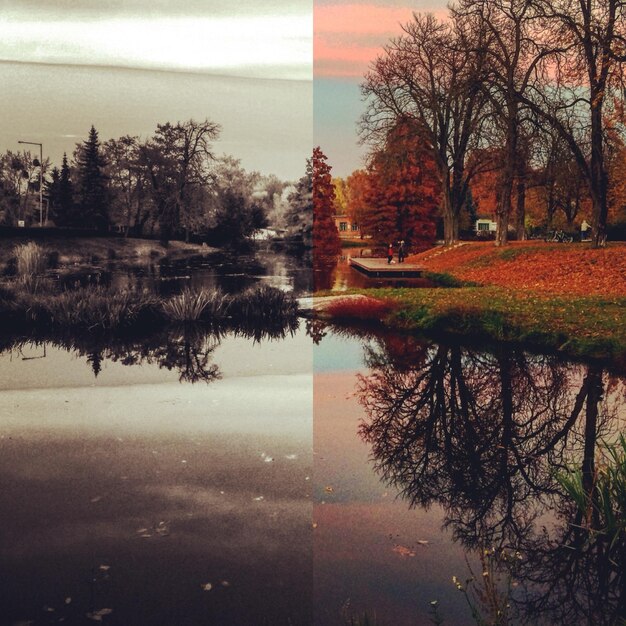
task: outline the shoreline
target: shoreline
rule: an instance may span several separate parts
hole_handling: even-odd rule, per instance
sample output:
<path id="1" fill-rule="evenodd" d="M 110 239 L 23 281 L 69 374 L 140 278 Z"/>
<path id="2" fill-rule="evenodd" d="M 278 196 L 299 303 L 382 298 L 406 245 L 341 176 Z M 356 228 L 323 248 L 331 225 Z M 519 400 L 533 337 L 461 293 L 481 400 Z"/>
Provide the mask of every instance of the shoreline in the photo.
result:
<path id="1" fill-rule="evenodd" d="M 597 359 L 614 362 L 621 368 L 626 367 L 626 325 L 624 318 L 626 298 L 572 297 L 521 294 L 496 287 L 471 287 L 449 288 L 440 287 L 415 289 L 399 288 L 384 288 L 352 290 L 343 294 L 321 295 L 314 297 L 308 309 L 301 309 L 300 315 L 329 322 L 374 324 L 387 330 L 424 334 L 428 336 L 464 337 L 471 342 L 484 341 L 502 344 L 524 344 L 535 350 L 544 350 L 575 358 Z"/>

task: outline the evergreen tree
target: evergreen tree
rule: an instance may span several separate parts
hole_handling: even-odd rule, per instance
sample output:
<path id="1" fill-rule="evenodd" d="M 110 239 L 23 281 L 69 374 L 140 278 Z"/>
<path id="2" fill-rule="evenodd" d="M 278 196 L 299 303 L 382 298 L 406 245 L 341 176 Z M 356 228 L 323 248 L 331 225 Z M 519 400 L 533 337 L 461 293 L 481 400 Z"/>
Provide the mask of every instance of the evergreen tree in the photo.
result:
<path id="1" fill-rule="evenodd" d="M 55 214 L 55 220 L 58 226 L 75 226 L 80 225 L 74 201 L 74 193 L 73 184 L 71 180 L 71 175 L 66 153 L 64 153 L 62 163 L 59 180 L 58 193 L 58 208 Z"/>
<path id="2" fill-rule="evenodd" d="M 311 159 L 307 159 L 305 174 L 297 182 L 295 191 L 289 195 L 288 199 L 289 207 L 285 214 L 285 218 L 290 236 L 295 237 L 301 240 L 303 245 L 310 248 L 312 244 L 313 218 L 313 167 Z"/>
<path id="3" fill-rule="evenodd" d="M 334 257 L 339 253 L 341 245 L 334 219 L 335 192 L 330 172 L 331 168 L 327 163 L 327 158 L 318 146 L 313 150 L 312 167 L 313 195 L 313 240 L 314 256 L 319 257 Z"/>
<path id="4" fill-rule="evenodd" d="M 362 218 L 362 231 L 378 244 L 385 245 L 404 240 L 413 252 L 432 246 L 435 240 L 440 185 L 437 169 L 430 147 L 419 126 L 407 120 L 402 120 L 389 131 L 384 145 L 371 156 L 368 172 L 368 184 L 365 190 L 364 199 L 367 207 Z"/>
<path id="5" fill-rule="evenodd" d="M 59 210 L 59 196 L 60 172 L 58 168 L 54 167 L 51 172 L 51 180 L 45 182 L 44 189 L 44 194 L 48 202 L 48 218 L 53 220 L 57 223 L 56 217 Z"/>
<path id="6" fill-rule="evenodd" d="M 108 208 L 107 178 L 104 172 L 105 163 L 101 153 L 100 144 L 97 131 L 92 124 L 88 138 L 83 144 L 78 152 L 77 160 L 79 181 L 79 192 L 81 216 L 80 220 L 83 226 L 100 230 L 106 229 L 109 223 Z"/>

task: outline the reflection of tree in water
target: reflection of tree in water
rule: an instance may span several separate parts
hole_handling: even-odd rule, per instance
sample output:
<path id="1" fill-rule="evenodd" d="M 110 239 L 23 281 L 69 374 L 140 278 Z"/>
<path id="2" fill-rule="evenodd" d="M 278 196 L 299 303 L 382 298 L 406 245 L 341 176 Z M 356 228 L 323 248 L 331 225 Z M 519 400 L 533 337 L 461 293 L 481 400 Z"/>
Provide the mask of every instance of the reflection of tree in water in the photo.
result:
<path id="1" fill-rule="evenodd" d="M 118 362 L 125 366 L 152 365 L 179 372 L 179 381 L 192 383 L 201 382 L 209 383 L 221 377 L 218 366 L 212 362 L 215 350 L 220 344 L 223 333 L 218 329 L 188 324 L 141 336 L 115 335 L 99 335 L 74 333 L 63 335 L 43 335 L 24 337 L 4 337 L 0 347 L 0 352 L 21 350 L 27 345 L 50 345 L 64 349 L 86 358 L 95 376 L 99 375 L 104 361 Z M 240 327 L 228 330 L 231 335 L 241 336 L 254 342 L 258 342 L 266 339 L 282 339 L 294 332 L 295 328 L 291 324 L 262 327 L 252 324 L 248 327 Z"/>
<path id="2" fill-rule="evenodd" d="M 417 344 L 408 338 L 403 351 L 400 339 L 365 349 L 369 375 L 360 377 L 359 396 L 368 416 L 361 426 L 361 436 L 371 444 L 375 466 L 387 482 L 396 486 L 414 507 L 439 503 L 445 511 L 445 524 L 469 551 L 488 546 L 519 550 L 526 556 L 518 576 L 529 594 L 519 607 L 531 623 L 582 624 L 593 618 L 596 623 L 614 624 L 619 616 L 626 616 L 623 605 L 626 595 L 621 569 L 626 563 L 621 540 L 612 550 L 605 539 L 580 528 L 581 518 L 555 478 L 555 471 L 577 462 L 591 485 L 600 438 L 609 438 L 618 426 L 616 395 L 602 397 L 608 378 L 601 366 L 565 363 L 554 356 L 530 355 L 518 349 L 496 349 L 492 354 L 450 345 Z"/>

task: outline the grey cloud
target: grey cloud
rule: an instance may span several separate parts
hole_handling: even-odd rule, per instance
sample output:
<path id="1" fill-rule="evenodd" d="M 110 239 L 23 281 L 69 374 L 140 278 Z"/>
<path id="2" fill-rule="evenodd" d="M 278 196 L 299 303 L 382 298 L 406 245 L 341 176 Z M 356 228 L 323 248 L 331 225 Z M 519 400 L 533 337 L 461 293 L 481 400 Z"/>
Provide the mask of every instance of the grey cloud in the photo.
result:
<path id="1" fill-rule="evenodd" d="M 312 11 L 312 0 L 239 0 L 235 3 L 229 0 L 187 0 L 183 3 L 178 0 L 0 0 L 0 10 L 32 19 L 39 15 L 58 15 L 58 17 L 81 17 L 85 18 L 118 15 L 180 16 L 185 15 L 220 16 L 236 15 L 247 16 L 254 15 L 303 13 Z"/>

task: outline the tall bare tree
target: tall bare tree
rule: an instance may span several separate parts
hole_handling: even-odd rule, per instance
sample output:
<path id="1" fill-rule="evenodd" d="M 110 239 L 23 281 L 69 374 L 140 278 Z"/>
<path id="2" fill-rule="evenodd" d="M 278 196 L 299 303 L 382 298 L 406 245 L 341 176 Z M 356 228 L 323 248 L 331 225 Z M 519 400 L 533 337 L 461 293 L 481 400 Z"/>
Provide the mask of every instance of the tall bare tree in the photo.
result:
<path id="1" fill-rule="evenodd" d="M 188 237 L 192 213 L 194 209 L 194 199 L 198 198 L 198 193 L 210 180 L 211 175 L 209 167 L 214 158 L 211 148 L 214 140 L 219 136 L 220 126 L 208 120 L 202 122 L 190 121 L 158 125 L 155 134 L 141 149 L 142 159 L 148 170 L 152 193 L 157 210 L 162 239 L 167 240 L 178 230 L 183 229 Z"/>
<path id="2" fill-rule="evenodd" d="M 445 22 L 437 20 L 433 15 L 414 14 L 414 20 L 403 27 L 404 34 L 391 42 L 373 64 L 362 85 L 362 93 L 367 103 L 367 110 L 361 120 L 362 139 L 367 142 L 382 143 L 388 131 L 403 117 L 417 120 L 425 133 L 437 165 L 442 187 L 441 200 L 445 243 L 451 245 L 458 239 L 460 211 L 464 205 L 471 179 L 481 165 L 480 159 L 467 160 L 472 149 L 480 146 L 482 125 L 486 118 L 485 96 L 480 84 L 485 61 L 480 42 L 474 42 L 470 50 L 461 45 L 481 33 L 464 32 L 465 24 L 459 21 Z"/>
<path id="3" fill-rule="evenodd" d="M 593 247 L 602 246 L 606 240 L 608 169 L 605 161 L 606 139 L 605 117 L 623 94 L 622 64 L 626 59 L 626 6 L 623 0 L 530 0 L 542 21 L 535 32 L 535 36 L 544 40 L 553 49 L 544 70 L 544 80 L 533 87 L 529 94 L 518 92 L 518 99 L 558 132 L 569 147 L 588 186 L 593 208 Z"/>
<path id="4" fill-rule="evenodd" d="M 456 20 L 466 22 L 462 33 L 472 33 L 471 39 L 462 42 L 463 48 L 470 49 L 477 44 L 484 46 L 485 69 L 481 83 L 493 113 L 493 122 L 500 140 L 501 161 L 499 169 L 496 215 L 496 245 L 506 245 L 508 238 L 509 224 L 512 216 L 514 187 L 517 179 L 518 214 L 524 195 L 524 152 L 522 128 L 527 113 L 518 96 L 527 94 L 530 87 L 537 79 L 538 72 L 552 49 L 534 37 L 534 27 L 538 19 L 536 9 L 526 0 L 462 0 L 451 10 Z M 524 236 L 523 220 L 518 234 Z M 483 33 L 481 37 L 475 37 L 476 30 Z"/>

